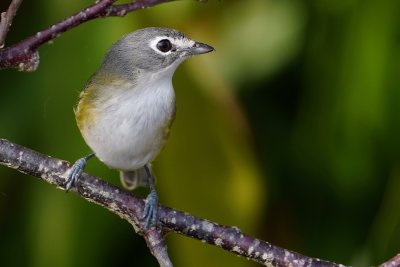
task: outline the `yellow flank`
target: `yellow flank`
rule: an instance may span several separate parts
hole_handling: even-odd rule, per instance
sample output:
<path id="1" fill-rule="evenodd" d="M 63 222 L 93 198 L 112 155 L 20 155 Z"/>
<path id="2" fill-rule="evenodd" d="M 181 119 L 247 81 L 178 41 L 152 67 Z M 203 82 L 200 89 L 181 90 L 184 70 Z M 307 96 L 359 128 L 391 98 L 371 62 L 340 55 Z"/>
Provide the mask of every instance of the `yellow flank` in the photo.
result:
<path id="1" fill-rule="evenodd" d="M 94 119 L 93 105 L 94 97 L 94 89 L 92 84 L 88 84 L 88 85 L 80 94 L 79 101 L 77 106 L 75 110 L 75 115 L 77 123 L 78 126 L 82 133 L 85 131 L 84 127 L 89 125 Z"/>
<path id="2" fill-rule="evenodd" d="M 162 141 L 160 146 L 160 150 L 161 150 L 165 147 L 170 131 L 173 121 L 174 123 L 176 113 L 175 106 L 174 104 L 174 110 L 172 115 L 169 121 L 168 120 L 162 129 Z"/>
<path id="3" fill-rule="evenodd" d="M 85 87 L 81 92 L 79 97 L 79 101 L 75 110 L 75 115 L 78 127 L 83 134 L 86 129 L 84 128 L 90 127 L 91 123 L 95 120 L 95 103 L 100 100 L 98 95 L 107 95 L 105 91 L 110 90 L 114 90 L 114 88 L 123 88 L 127 84 L 126 80 L 117 75 L 100 73 L 95 73 L 89 80 Z"/>

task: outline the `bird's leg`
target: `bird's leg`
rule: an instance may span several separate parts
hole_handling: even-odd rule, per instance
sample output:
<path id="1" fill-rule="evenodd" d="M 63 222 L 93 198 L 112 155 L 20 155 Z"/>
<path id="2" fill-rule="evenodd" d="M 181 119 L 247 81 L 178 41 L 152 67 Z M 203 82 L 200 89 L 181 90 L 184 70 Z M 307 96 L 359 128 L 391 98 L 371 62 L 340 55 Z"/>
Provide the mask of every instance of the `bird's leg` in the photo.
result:
<path id="1" fill-rule="evenodd" d="M 157 219 L 158 213 L 157 215 L 158 207 L 158 196 L 155 187 L 154 177 L 153 177 L 149 168 L 147 164 L 144 167 L 146 171 L 148 177 L 148 181 L 150 189 L 150 192 L 145 201 L 146 202 L 144 210 L 144 217 L 143 215 L 144 223 L 144 229 L 147 230 L 151 228 L 152 227 L 156 226 L 158 217 Z"/>
<path id="2" fill-rule="evenodd" d="M 65 185 L 66 191 L 67 192 L 73 187 L 77 184 L 76 183 L 80 177 L 86 165 L 87 161 L 91 158 L 95 156 L 95 153 L 92 153 L 87 156 L 79 159 L 78 159 L 71 168 Z"/>

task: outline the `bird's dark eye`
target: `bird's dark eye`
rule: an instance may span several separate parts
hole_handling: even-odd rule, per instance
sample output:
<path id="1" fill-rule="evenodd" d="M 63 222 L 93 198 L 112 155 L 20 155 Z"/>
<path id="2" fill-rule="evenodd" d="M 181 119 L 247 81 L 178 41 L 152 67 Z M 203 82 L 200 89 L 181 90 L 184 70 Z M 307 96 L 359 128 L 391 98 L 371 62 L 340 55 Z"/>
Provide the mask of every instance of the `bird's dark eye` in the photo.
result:
<path id="1" fill-rule="evenodd" d="M 157 44 L 157 46 L 156 44 L 158 50 L 160 50 L 160 51 L 165 53 L 171 50 L 172 49 L 172 45 L 170 41 L 167 39 L 162 39 L 164 40 L 160 40 Z"/>

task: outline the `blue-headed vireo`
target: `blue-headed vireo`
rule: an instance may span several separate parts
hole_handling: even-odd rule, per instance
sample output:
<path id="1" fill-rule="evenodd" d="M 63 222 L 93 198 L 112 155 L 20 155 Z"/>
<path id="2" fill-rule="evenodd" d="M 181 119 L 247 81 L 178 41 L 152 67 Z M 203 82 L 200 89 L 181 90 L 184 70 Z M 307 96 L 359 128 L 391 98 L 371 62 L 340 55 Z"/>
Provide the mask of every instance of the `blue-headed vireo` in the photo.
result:
<path id="1" fill-rule="evenodd" d="M 177 67 L 185 60 L 191 56 L 207 53 L 214 50 L 211 46 L 194 41 L 183 34 L 173 29 L 163 28 L 144 28 L 128 34 L 116 42 L 107 53 L 102 64 L 98 70 L 89 80 L 80 95 L 80 99 L 75 111 L 77 124 L 85 141 L 94 152 L 88 156 L 80 159 L 71 168 L 66 186 L 67 190 L 74 186 L 89 158 L 96 156 L 109 167 L 119 170 L 122 183 L 126 188 L 131 190 L 138 186 L 150 185 L 150 193 L 146 199 L 145 214 L 145 228 L 155 225 L 157 218 L 157 210 L 158 200 L 149 164 L 157 155 L 164 146 L 175 114 L 175 96 L 172 81 L 172 77 Z"/>

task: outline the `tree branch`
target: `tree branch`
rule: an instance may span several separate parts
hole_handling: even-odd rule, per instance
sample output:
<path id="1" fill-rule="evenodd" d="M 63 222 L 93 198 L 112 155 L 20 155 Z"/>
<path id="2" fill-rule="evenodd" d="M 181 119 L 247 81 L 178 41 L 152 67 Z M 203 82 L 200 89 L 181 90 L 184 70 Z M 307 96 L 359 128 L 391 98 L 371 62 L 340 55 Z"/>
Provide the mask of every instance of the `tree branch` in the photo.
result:
<path id="1" fill-rule="evenodd" d="M 287 266 L 300 267 L 304 266 L 325 267 L 338 267 L 343 265 L 308 257 L 273 245 L 269 243 L 244 234 L 236 227 L 223 226 L 210 221 L 193 216 L 189 214 L 160 205 L 158 212 L 160 222 L 164 228 L 218 247 L 267 266 L 277 266 L 282 267 Z M 76 189 L 71 190 L 87 200 L 102 206 L 131 223 L 139 234 L 143 234 L 143 222 L 139 218 L 143 218 L 144 201 L 134 195 L 91 175 L 83 173 Z M 10 142 L 4 139 L 0 139 L 0 164 L 17 170 L 23 173 L 34 176 L 55 186 L 60 189 L 65 190 L 65 184 L 70 166 L 68 162 L 51 157 Z M 143 235 L 149 247 L 159 261 L 161 267 L 172 266 L 168 258 L 162 235 L 162 229 L 152 229 Z"/>
<path id="2" fill-rule="evenodd" d="M 127 4 L 114 5 L 112 4 L 118 0 L 97 0 L 94 4 L 71 16 L 23 40 L 18 43 L 6 48 L 0 50 L 0 69 L 11 68 L 15 68 L 20 71 L 35 71 L 39 64 L 39 54 L 37 50 L 43 44 L 57 37 L 62 33 L 90 20 L 98 18 L 102 18 L 112 16 L 123 16 L 130 12 L 140 9 L 146 8 L 166 2 L 172 1 L 174 0 L 145 0 L 132 2 Z M 23 0 L 14 0 L 18 2 Z"/>
<path id="3" fill-rule="evenodd" d="M 146 1 L 138 1 L 126 4 L 116 5 L 109 6 L 104 13 L 100 15 L 100 17 L 115 16 L 123 16 L 130 12 L 135 10 L 147 8 L 160 3 L 173 1 L 175 0 L 165 0 L 161 1 L 157 0 L 148 0 Z"/>
<path id="4" fill-rule="evenodd" d="M 23 0 L 12 0 L 9 7 L 6 12 L 2 12 L 0 15 L 0 48 L 3 48 L 7 34 L 18 9 L 22 1 Z"/>
<path id="5" fill-rule="evenodd" d="M 172 263 L 169 258 L 166 245 L 163 236 L 163 231 L 162 229 L 152 228 L 146 234 L 145 232 L 144 238 L 151 252 L 158 261 L 160 265 L 160 267 L 173 267 Z"/>
<path id="6" fill-rule="evenodd" d="M 400 254 L 398 254 L 391 259 L 386 262 L 381 264 L 381 265 L 378 266 L 381 267 L 399 267 L 400 265 Z"/>

